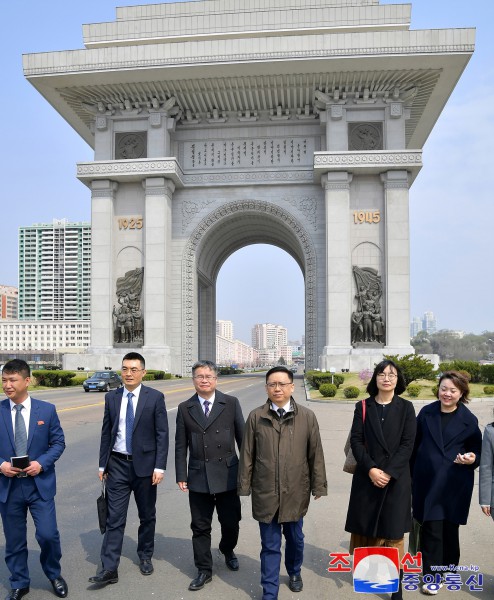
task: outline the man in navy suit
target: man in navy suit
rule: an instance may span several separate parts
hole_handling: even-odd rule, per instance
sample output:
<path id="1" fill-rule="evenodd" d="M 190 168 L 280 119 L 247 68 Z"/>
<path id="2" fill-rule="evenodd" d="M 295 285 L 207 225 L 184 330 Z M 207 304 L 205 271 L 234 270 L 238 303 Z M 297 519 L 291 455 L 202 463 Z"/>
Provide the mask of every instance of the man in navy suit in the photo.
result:
<path id="1" fill-rule="evenodd" d="M 226 565 L 230 570 L 236 571 L 240 568 L 234 551 L 239 535 L 239 522 L 241 518 L 241 505 L 236 490 L 238 459 L 234 443 L 240 448 L 244 429 L 244 420 L 238 399 L 216 390 L 218 369 L 212 361 L 199 361 L 192 366 L 192 373 L 196 394 L 188 400 L 178 405 L 175 450 L 176 481 L 181 490 L 189 493 L 194 560 L 199 575 L 189 584 L 189 590 L 196 591 L 201 589 L 212 580 L 211 527 L 214 508 L 216 509 L 221 528 L 220 550 L 224 556 Z M 189 456 L 187 469 L 187 452 Z"/>
<path id="2" fill-rule="evenodd" d="M 0 508 L 5 538 L 5 560 L 10 573 L 11 591 L 5 600 L 17 600 L 29 593 L 30 580 L 28 567 L 27 530 L 26 518 L 28 508 L 35 524 L 36 538 L 41 549 L 40 560 L 42 568 L 52 585 L 55 594 L 59 597 L 66 597 L 68 593 L 67 584 L 61 575 L 60 559 L 62 555 L 55 508 L 56 480 L 54 463 L 58 460 L 65 448 L 64 436 L 54 405 L 31 398 L 28 391 L 30 380 L 30 367 L 25 361 L 16 359 L 6 363 L 2 372 L 2 386 L 7 398 L 0 403 Z M 29 456 L 29 466 L 22 469 L 13 467 L 11 457 Z"/>
<path id="3" fill-rule="evenodd" d="M 118 570 L 130 496 L 133 491 L 140 520 L 137 551 L 140 563 L 140 572 L 144 575 L 151 575 L 154 569 L 151 560 L 154 550 L 157 486 L 163 480 L 166 467 L 169 436 L 167 415 L 164 394 L 141 384 L 146 373 L 144 357 L 135 352 L 130 352 L 123 357 L 121 372 L 125 386 L 106 394 L 100 446 L 99 473 L 100 481 L 105 477 L 108 508 L 106 528 L 101 550 L 102 571 L 88 580 L 92 583 L 103 585 L 118 582 Z"/>

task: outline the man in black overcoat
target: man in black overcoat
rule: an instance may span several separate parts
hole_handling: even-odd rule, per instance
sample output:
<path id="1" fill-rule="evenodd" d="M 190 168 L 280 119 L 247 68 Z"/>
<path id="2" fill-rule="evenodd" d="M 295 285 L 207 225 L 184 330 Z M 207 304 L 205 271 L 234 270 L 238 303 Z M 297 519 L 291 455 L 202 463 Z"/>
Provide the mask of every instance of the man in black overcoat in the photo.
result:
<path id="1" fill-rule="evenodd" d="M 235 572 L 239 567 L 238 560 L 234 552 L 238 539 L 241 516 L 240 500 L 236 490 L 237 482 L 238 460 L 235 442 L 240 449 L 244 428 L 244 420 L 238 399 L 216 390 L 218 370 L 216 365 L 209 361 L 199 361 L 192 366 L 192 374 L 196 393 L 188 400 L 179 405 L 177 414 L 175 448 L 176 481 L 181 490 L 189 493 L 194 561 L 198 571 L 197 577 L 190 583 L 189 590 L 196 591 L 201 589 L 212 580 L 211 527 L 213 514 L 215 507 L 221 527 L 221 538 L 219 548 L 225 558 L 226 567 Z"/>

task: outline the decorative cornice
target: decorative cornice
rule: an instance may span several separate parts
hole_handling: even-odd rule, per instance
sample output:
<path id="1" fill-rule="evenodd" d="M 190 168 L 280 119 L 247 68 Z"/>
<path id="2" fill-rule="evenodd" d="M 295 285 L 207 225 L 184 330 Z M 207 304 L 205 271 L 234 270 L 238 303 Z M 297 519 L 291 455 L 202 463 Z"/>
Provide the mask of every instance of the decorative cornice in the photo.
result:
<path id="1" fill-rule="evenodd" d="M 419 150 L 401 151 L 384 151 L 346 152 L 316 152 L 314 155 L 314 171 L 320 176 L 326 173 L 336 171 L 347 171 L 354 174 L 381 174 L 390 170 L 404 170 L 409 172 L 414 180 L 422 166 L 422 152 Z"/>
<path id="2" fill-rule="evenodd" d="M 86 162 L 77 164 L 77 178 L 90 187 L 92 181 L 100 179 L 109 179 L 120 182 L 139 181 L 151 177 L 164 177 L 172 180 L 177 187 L 183 187 L 184 183 L 182 170 L 176 159 L 172 157 L 161 159 L 144 159 L 105 161 Z"/>
<path id="3" fill-rule="evenodd" d="M 61 61 L 57 64 L 52 63 L 37 67 L 29 60 L 33 55 L 28 55 L 24 68 L 24 75 L 28 77 L 61 73 L 73 73 L 111 71 L 119 69 L 137 69 L 169 66 L 174 65 L 190 65 L 257 61 L 310 59 L 319 58 L 379 56 L 424 54 L 431 55 L 442 53 L 473 53 L 475 44 L 466 43 L 462 44 L 427 44 L 386 46 L 380 47 L 373 46 L 357 47 L 333 47 L 263 52 L 239 52 L 228 54 L 206 54 L 198 56 L 171 55 L 165 56 L 159 45 L 151 47 L 160 48 L 160 56 L 152 58 L 135 58 L 131 60 L 120 58 L 129 54 L 120 52 L 126 48 L 112 48 L 99 50 L 103 55 L 112 54 L 112 58 L 108 60 L 81 61 L 71 60 Z M 76 59 L 78 55 L 85 58 L 84 51 L 70 51 L 71 58 Z M 168 46 L 164 45 L 165 51 Z M 92 54 L 92 58 L 97 54 Z"/>

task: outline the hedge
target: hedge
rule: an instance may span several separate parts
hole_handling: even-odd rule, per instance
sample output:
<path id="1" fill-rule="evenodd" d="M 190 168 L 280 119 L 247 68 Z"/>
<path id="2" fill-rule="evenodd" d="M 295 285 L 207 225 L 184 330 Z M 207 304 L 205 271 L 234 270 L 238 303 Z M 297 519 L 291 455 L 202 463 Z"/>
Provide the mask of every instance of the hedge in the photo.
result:
<path id="1" fill-rule="evenodd" d="M 494 395 L 494 385 L 487 385 L 489 386 L 485 386 L 483 389 L 484 394 L 489 395 Z"/>
<path id="2" fill-rule="evenodd" d="M 54 370 L 37 370 L 32 372 L 33 377 L 36 379 L 38 385 L 50 387 L 63 387 L 71 385 L 71 380 L 75 377 L 76 373 L 72 371 Z"/>

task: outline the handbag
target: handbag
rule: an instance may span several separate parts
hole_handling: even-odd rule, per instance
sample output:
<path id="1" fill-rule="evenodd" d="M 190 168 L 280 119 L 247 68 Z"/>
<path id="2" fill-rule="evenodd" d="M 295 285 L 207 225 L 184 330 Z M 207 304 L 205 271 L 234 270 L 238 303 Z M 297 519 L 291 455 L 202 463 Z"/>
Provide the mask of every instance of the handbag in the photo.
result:
<path id="1" fill-rule="evenodd" d="M 106 530 L 107 512 L 108 512 L 107 505 L 107 500 L 105 486 L 105 482 L 103 478 L 102 482 L 101 493 L 97 500 L 97 511 L 99 527 L 102 534 L 104 534 Z"/>
<path id="2" fill-rule="evenodd" d="M 350 442 L 351 434 L 351 429 L 346 440 L 344 447 L 344 452 L 346 456 L 343 467 L 343 471 L 350 474 L 354 474 L 356 470 L 357 466 L 357 462 L 354 456 L 352 451 Z M 366 404 L 365 400 L 362 400 L 362 417 L 363 423 L 365 423 L 366 409 Z"/>

